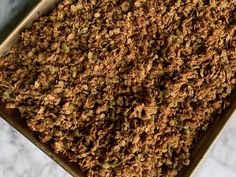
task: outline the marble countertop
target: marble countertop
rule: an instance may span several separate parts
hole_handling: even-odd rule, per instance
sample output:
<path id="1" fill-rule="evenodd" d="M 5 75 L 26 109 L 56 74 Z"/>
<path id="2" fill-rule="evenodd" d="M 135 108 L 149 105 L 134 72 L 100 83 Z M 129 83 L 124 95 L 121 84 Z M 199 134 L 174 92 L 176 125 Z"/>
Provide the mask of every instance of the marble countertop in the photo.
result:
<path id="1" fill-rule="evenodd" d="M 18 132 L 3 120 L 0 117 L 0 177 L 70 177 L 70 175 L 48 157 Z M 195 173 L 194 177 L 206 177 L 210 176 L 215 177 L 236 177 L 236 111 L 232 116 L 232 120 L 228 124 L 226 128 L 211 150 L 209 152 Z M 27 0 L 0 0 L 0 29 L 4 27 L 14 16 L 18 14 L 24 5 Z"/>
<path id="2" fill-rule="evenodd" d="M 217 140 L 216 142 L 207 154 L 205 159 L 204 159 L 199 167 L 198 167 L 194 177 L 236 177 L 236 111 L 235 111 L 223 132 Z"/>
<path id="3" fill-rule="evenodd" d="M 25 5 L 27 1 L 28 0 L 0 0 L 0 30 L 7 25 L 9 21 L 16 17 L 21 10 L 22 10 Z"/>

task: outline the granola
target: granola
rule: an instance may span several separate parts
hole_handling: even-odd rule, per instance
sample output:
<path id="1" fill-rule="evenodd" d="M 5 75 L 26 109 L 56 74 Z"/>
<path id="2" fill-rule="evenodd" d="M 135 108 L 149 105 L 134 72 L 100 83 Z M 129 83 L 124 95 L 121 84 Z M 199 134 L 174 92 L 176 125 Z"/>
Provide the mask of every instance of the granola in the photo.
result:
<path id="1" fill-rule="evenodd" d="M 170 177 L 176 176 L 182 168 L 190 163 L 190 153 L 199 132 L 205 131 L 212 119 L 228 105 L 226 98 L 235 88 L 236 54 L 236 0 L 179 0 L 175 1 L 167 0 L 162 1 L 154 0 L 63 0 L 48 16 L 42 17 L 29 28 L 23 31 L 19 43 L 13 47 L 7 56 L 0 58 L 0 95 L 7 108 L 18 109 L 31 130 L 38 133 L 40 142 L 50 143 L 55 152 L 63 154 L 73 162 L 77 163 L 87 176 L 99 176 L 103 177 L 122 176 L 132 177 L 145 176 L 159 177 L 163 176 Z"/>

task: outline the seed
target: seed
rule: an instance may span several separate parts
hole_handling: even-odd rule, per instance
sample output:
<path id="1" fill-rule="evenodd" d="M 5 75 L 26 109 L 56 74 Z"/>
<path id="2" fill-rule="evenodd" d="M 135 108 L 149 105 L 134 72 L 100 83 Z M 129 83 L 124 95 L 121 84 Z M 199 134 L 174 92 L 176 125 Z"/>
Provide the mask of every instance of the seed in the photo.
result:
<path id="1" fill-rule="evenodd" d="M 170 95 L 170 90 L 166 89 L 164 90 L 162 91 L 164 92 L 162 92 L 165 97 L 171 96 Z"/>
<path id="2" fill-rule="evenodd" d="M 77 69 L 78 68 L 74 67 L 72 69 L 72 77 L 75 78 L 77 74 Z"/>
<path id="3" fill-rule="evenodd" d="M 155 121 L 155 115 L 152 115 L 150 121 L 152 123 L 156 122 Z"/>
<path id="4" fill-rule="evenodd" d="M 3 94 L 2 98 L 5 100 L 7 100 L 11 99 L 11 91 L 10 90 L 6 90 Z"/>
<path id="5" fill-rule="evenodd" d="M 176 4 L 178 8 L 181 4 L 181 0 L 177 0 Z"/>
<path id="6" fill-rule="evenodd" d="M 185 45 L 186 48 L 189 48 L 191 43 L 191 41 L 187 41 Z"/>
<path id="7" fill-rule="evenodd" d="M 67 44 L 65 43 L 63 43 L 62 46 L 62 51 L 65 53 L 69 53 L 70 50 Z"/>

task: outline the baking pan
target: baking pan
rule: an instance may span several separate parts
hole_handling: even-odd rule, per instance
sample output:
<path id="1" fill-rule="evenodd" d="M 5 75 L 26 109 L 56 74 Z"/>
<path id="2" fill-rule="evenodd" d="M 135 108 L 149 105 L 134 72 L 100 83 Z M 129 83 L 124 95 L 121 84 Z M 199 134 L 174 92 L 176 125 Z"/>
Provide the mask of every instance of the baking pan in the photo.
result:
<path id="1" fill-rule="evenodd" d="M 178 176 L 181 177 L 188 177 L 192 176 L 204 157 L 205 157 L 210 148 L 212 147 L 216 140 L 223 131 L 224 128 L 231 118 L 233 113 L 236 108 L 236 90 L 228 98 L 231 103 L 231 106 L 224 110 L 219 116 L 215 117 L 213 122 L 208 129 L 195 145 L 191 152 L 191 160 L 190 165 L 184 167 L 180 172 Z M 83 177 L 84 175 L 78 165 L 74 163 L 69 162 L 67 158 L 62 155 L 54 153 L 51 148 L 49 144 L 41 144 L 36 137 L 35 133 L 29 130 L 24 119 L 21 118 L 19 113 L 15 110 L 10 110 L 6 109 L 0 101 L 0 116 L 4 119 L 15 128 L 40 149 L 50 157 L 73 176 L 76 177 Z M 34 4 L 31 4 L 32 10 L 26 16 L 22 15 L 21 18 L 22 18 L 20 23 L 13 22 L 10 26 L 15 28 L 9 35 L 0 45 L 0 57 L 6 55 L 12 46 L 17 43 L 21 31 L 27 28 L 31 25 L 33 21 L 37 20 L 40 16 L 44 15 L 50 11 L 61 0 L 33 0 Z"/>

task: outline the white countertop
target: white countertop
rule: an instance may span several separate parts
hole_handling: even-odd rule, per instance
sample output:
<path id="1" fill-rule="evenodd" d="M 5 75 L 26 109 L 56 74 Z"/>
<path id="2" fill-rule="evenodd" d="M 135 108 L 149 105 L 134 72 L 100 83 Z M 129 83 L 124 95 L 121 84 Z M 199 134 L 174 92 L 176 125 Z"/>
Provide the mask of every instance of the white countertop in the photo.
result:
<path id="1" fill-rule="evenodd" d="M 24 137 L 3 120 L 0 117 L 0 177 L 70 177 L 70 175 L 66 172 Z M 203 162 L 198 169 L 194 177 L 236 177 L 236 112 L 235 112 L 231 121 L 227 126 L 223 133 L 217 141 L 214 146 L 207 155 Z M 17 14 L 26 0 L 0 0 L 0 29 L 15 15 Z"/>
<path id="2" fill-rule="evenodd" d="M 25 4 L 28 0 L 0 0 L 0 30 L 11 20 L 15 17 L 24 6 Z"/>
<path id="3" fill-rule="evenodd" d="M 202 163 L 197 170 L 194 176 L 195 177 L 236 177 L 236 113 L 235 111 L 223 132 L 217 140 L 213 147 L 210 150 L 206 156 Z"/>

